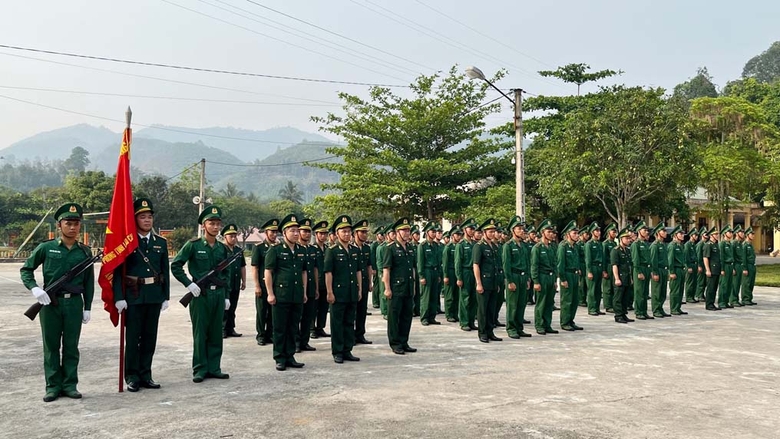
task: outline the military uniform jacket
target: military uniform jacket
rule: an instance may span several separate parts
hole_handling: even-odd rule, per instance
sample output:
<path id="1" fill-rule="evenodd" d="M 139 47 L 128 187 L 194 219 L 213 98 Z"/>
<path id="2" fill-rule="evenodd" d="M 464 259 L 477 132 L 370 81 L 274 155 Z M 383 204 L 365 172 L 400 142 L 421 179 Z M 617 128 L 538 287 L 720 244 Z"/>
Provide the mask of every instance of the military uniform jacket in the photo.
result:
<path id="1" fill-rule="evenodd" d="M 611 266 L 617 266 L 619 278 L 623 286 L 628 286 L 631 279 L 631 261 L 629 249 L 619 246 L 617 246 L 611 250 L 611 257 L 610 255 Z"/>
<path id="2" fill-rule="evenodd" d="M 419 274 L 419 278 L 427 280 L 427 276 L 432 276 L 437 279 L 441 277 L 441 262 L 440 257 L 439 244 L 435 242 L 430 242 L 426 240 L 421 244 L 417 246 L 417 250 L 416 267 Z"/>
<path id="3" fill-rule="evenodd" d="M 379 274 L 380 280 L 381 280 L 383 273 L 383 269 L 384 253 L 388 245 L 386 242 L 384 242 L 377 246 L 376 253 L 376 264 L 377 270 Z"/>
<path id="4" fill-rule="evenodd" d="M 315 298 L 319 287 L 317 286 L 319 274 L 323 269 L 318 261 L 319 249 L 316 244 L 308 244 L 304 246 L 306 253 L 307 279 L 307 287 L 306 292 L 307 298 L 311 299 Z M 315 269 L 317 274 L 315 277 Z"/>
<path id="5" fill-rule="evenodd" d="M 406 249 L 397 241 L 385 247 L 383 254 L 383 268 L 389 269 L 389 282 L 393 295 L 410 296 L 414 294 L 415 273 L 415 256 L 411 246 L 407 244 Z"/>
<path id="6" fill-rule="evenodd" d="M 585 273 L 582 273 L 583 275 L 592 274 L 594 280 L 602 276 L 603 272 L 607 270 L 604 261 L 604 250 L 601 242 L 591 238 L 584 246 L 584 251 Z"/>
<path id="7" fill-rule="evenodd" d="M 721 263 L 719 243 L 717 242 L 708 241 L 704 246 L 703 251 L 703 258 L 709 258 L 710 270 L 714 275 L 718 275 L 721 270 Z"/>
<path id="8" fill-rule="evenodd" d="M 683 244 L 675 241 L 672 241 L 667 248 L 667 265 L 670 270 L 684 270 L 686 266 L 685 250 Z"/>
<path id="9" fill-rule="evenodd" d="M 365 295 L 369 289 L 370 283 L 370 274 L 369 269 L 373 268 L 372 267 L 371 260 L 371 251 L 369 245 L 364 243 L 362 246 L 352 245 L 358 250 L 359 256 L 358 265 L 358 269 L 361 273 L 362 291 Z"/>
<path id="10" fill-rule="evenodd" d="M 579 265 L 580 275 L 586 275 L 587 267 L 585 257 L 585 249 L 587 245 L 587 241 L 578 240 L 575 245 L 578 251 L 578 259 Z"/>
<path id="11" fill-rule="evenodd" d="M 316 252 L 316 257 L 315 266 L 317 269 L 317 279 L 319 292 L 322 294 L 327 292 L 325 281 L 324 260 L 325 251 L 327 250 L 327 246 L 323 246 L 321 249 L 318 244 L 312 244 Z M 311 269 L 308 270 L 309 276 L 313 276 L 313 272 Z"/>
<path id="12" fill-rule="evenodd" d="M 745 255 L 745 268 L 753 266 L 754 267 L 756 263 L 756 257 L 754 248 L 752 242 L 746 241 L 743 244 Z"/>
<path id="13" fill-rule="evenodd" d="M 170 299 L 170 272 L 167 243 L 165 239 L 150 232 L 148 243 L 144 244 L 144 239 L 139 237 L 139 243 L 137 249 L 130 253 L 123 263 L 114 270 L 112 286 L 115 301 L 126 300 L 128 305 L 143 304 L 158 304 Z M 138 280 L 129 282 L 123 279 L 123 275 L 144 279 L 139 285 Z M 156 279 L 152 282 L 146 282 L 151 279 Z"/>
<path id="14" fill-rule="evenodd" d="M 36 247 L 20 269 L 21 280 L 26 288 L 31 289 L 38 286 L 34 276 L 34 271 L 43 263 L 43 285 L 44 289 L 63 275 L 71 268 L 85 259 L 91 259 L 92 255 L 90 247 L 84 244 L 77 242 L 68 249 L 61 239 L 54 239 L 40 244 Z M 71 280 L 70 285 L 78 289 L 83 289 L 84 309 L 91 310 L 91 306 L 94 295 L 94 271 L 93 266 Z"/>
<path id="15" fill-rule="evenodd" d="M 718 244 L 719 249 L 720 253 L 720 258 L 722 269 L 723 270 L 727 268 L 733 268 L 734 260 L 734 250 L 731 241 L 721 240 Z"/>
<path id="16" fill-rule="evenodd" d="M 464 272 L 473 272 L 473 265 L 472 261 L 474 242 L 464 238 L 455 247 L 455 258 L 454 262 L 455 266 L 455 273 L 457 281 L 462 281 L 464 277 Z"/>
<path id="17" fill-rule="evenodd" d="M 258 277 L 260 284 L 262 294 L 267 295 L 267 291 L 264 280 L 265 280 L 264 270 L 265 264 L 265 259 L 266 255 L 271 248 L 279 244 L 279 241 L 272 243 L 267 240 L 260 244 L 254 247 L 251 256 L 251 264 L 258 272 Z"/>
<path id="18" fill-rule="evenodd" d="M 540 241 L 532 248 L 531 255 L 531 265 L 530 269 L 532 279 L 535 284 L 541 284 L 541 277 L 542 275 L 546 276 L 557 277 L 557 270 L 556 257 L 554 251 L 554 247 L 551 245 L 545 245 Z"/>
<path id="19" fill-rule="evenodd" d="M 736 269 L 741 271 L 744 264 L 745 257 L 744 244 L 742 241 L 736 240 L 732 240 L 734 263 Z"/>
<path id="20" fill-rule="evenodd" d="M 351 244 L 345 249 L 342 245 L 338 244 L 325 250 L 324 261 L 324 272 L 332 274 L 332 284 L 333 292 L 337 303 L 350 302 L 357 302 L 359 293 L 357 276 L 362 275 L 362 271 L 365 271 L 365 266 L 359 266 L 364 263 L 361 251 L 357 246 Z"/>
<path id="21" fill-rule="evenodd" d="M 630 258 L 634 270 L 649 270 L 651 267 L 651 259 L 650 248 L 646 241 L 639 239 L 630 245 Z"/>
<path id="22" fill-rule="evenodd" d="M 614 276 L 611 269 L 611 258 L 612 250 L 618 246 L 616 242 L 607 238 L 603 241 L 602 246 L 605 270 L 606 270 L 610 279 Z"/>
<path id="23" fill-rule="evenodd" d="M 221 262 L 229 257 L 229 252 L 228 247 L 218 241 L 214 243 L 213 247 L 208 244 L 205 238 L 194 238 L 187 242 L 178 253 L 171 264 L 171 272 L 178 281 L 186 286 L 198 279 L 204 276 Z M 215 276 L 227 284 L 228 280 L 228 269 L 222 271 Z M 201 288 L 216 291 L 225 289 L 212 284 L 208 288 Z M 188 266 L 188 271 L 192 279 L 185 274 L 183 266 L 186 262 Z"/>
<path id="24" fill-rule="evenodd" d="M 504 280 L 499 278 L 499 271 L 500 261 L 498 255 L 498 247 L 490 243 L 484 239 L 473 246 L 472 255 L 472 262 L 480 267 L 480 280 L 484 290 L 497 290 L 499 282 Z"/>
<path id="25" fill-rule="evenodd" d="M 246 266 L 246 262 L 245 258 L 240 256 L 237 260 L 232 263 L 225 271 L 229 272 L 228 273 L 228 291 L 236 291 L 240 290 L 241 280 L 241 268 Z M 231 251 L 229 248 L 229 255 L 231 256 L 237 253 L 243 253 L 243 249 L 235 245 Z"/>
<path id="26" fill-rule="evenodd" d="M 377 259 L 377 250 L 380 245 L 382 244 L 377 241 L 375 241 L 370 244 L 370 262 L 371 268 L 375 271 L 373 272 L 378 272 Z"/>
<path id="27" fill-rule="evenodd" d="M 272 283 L 274 290 L 274 294 L 278 303 L 287 303 L 302 304 L 305 290 L 302 274 L 307 271 L 307 252 L 305 248 L 299 244 L 295 243 L 289 248 L 286 242 L 271 246 L 265 256 L 265 269 L 272 271 Z"/>
<path id="28" fill-rule="evenodd" d="M 659 240 L 655 240 L 650 247 L 650 253 L 651 273 L 658 275 L 664 273 L 668 268 L 667 245 Z"/>
<path id="29" fill-rule="evenodd" d="M 697 254 L 698 252 L 698 243 L 695 244 L 689 240 L 689 241 L 684 244 L 684 250 L 686 267 L 693 270 L 695 272 L 699 265 Z"/>
<path id="30" fill-rule="evenodd" d="M 704 247 L 706 246 L 706 242 L 702 239 L 696 245 L 696 255 L 698 266 L 703 268 L 704 270 L 703 256 L 704 258 L 703 252 L 704 254 Z"/>
<path id="31" fill-rule="evenodd" d="M 579 250 L 576 242 L 573 244 L 567 240 L 560 244 L 557 251 L 557 268 L 558 274 L 561 278 L 562 282 L 566 280 L 566 276 L 570 274 L 578 274 L 580 269 L 579 254 Z M 569 286 L 572 288 L 575 286 Z"/>
<path id="32" fill-rule="evenodd" d="M 449 278 L 451 282 L 454 282 L 456 278 L 455 265 L 455 252 L 456 250 L 454 242 L 451 242 L 443 246 L 442 257 L 442 267 L 443 277 Z"/>
<path id="33" fill-rule="evenodd" d="M 502 260 L 503 270 L 508 281 L 511 276 L 530 276 L 530 254 L 528 246 L 524 243 L 513 239 L 503 245 L 502 254 Z"/>

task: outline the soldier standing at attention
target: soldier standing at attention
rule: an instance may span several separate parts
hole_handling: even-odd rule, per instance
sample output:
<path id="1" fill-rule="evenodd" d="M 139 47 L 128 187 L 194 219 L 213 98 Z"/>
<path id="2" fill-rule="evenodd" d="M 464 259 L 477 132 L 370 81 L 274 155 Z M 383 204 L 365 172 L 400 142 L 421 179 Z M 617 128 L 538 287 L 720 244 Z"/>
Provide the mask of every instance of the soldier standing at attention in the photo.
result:
<path id="1" fill-rule="evenodd" d="M 327 298 L 330 305 L 331 321 L 331 338 L 332 354 L 335 362 L 340 364 L 346 361 L 359 361 L 360 359 L 352 355 L 352 350 L 355 343 L 355 319 L 358 304 L 361 300 L 362 284 L 363 277 L 360 266 L 363 261 L 360 248 L 351 244 L 352 234 L 352 223 L 351 218 L 345 215 L 340 215 L 334 222 L 332 229 L 337 237 L 337 244 L 326 249 L 324 263 L 325 279 L 327 291 Z"/>
<path id="2" fill-rule="evenodd" d="M 243 335 L 235 331 L 235 316 L 239 295 L 246 287 L 246 261 L 244 257 L 239 257 L 239 259 L 232 263 L 226 270 L 228 273 L 228 290 L 230 303 L 230 307 L 226 309 L 223 319 L 223 338 L 234 337 L 240 337 Z M 234 224 L 229 224 L 223 228 L 221 233 L 228 248 L 230 255 L 237 253 L 243 253 L 243 249 L 237 246 L 237 226 Z"/>
<path id="3" fill-rule="evenodd" d="M 220 208 L 212 205 L 204 209 L 198 218 L 204 232 L 202 238 L 193 238 L 186 243 L 178 253 L 171 264 L 170 271 L 179 282 L 187 287 L 194 297 L 189 306 L 189 313 L 192 324 L 193 342 L 193 382 L 198 383 L 203 382 L 205 378 L 227 379 L 230 375 L 221 371 L 221 358 L 223 349 L 222 324 L 225 309 L 230 307 L 225 287 L 216 284 L 227 285 L 227 271 L 223 270 L 217 276 L 222 282 L 209 282 L 201 288 L 194 281 L 201 278 L 230 256 L 227 246 L 215 240 L 222 227 L 221 219 L 222 213 Z M 186 262 L 190 277 L 185 274 L 183 266 Z"/>
<path id="4" fill-rule="evenodd" d="M 719 280 L 722 273 L 721 258 L 720 249 L 718 244 L 719 232 L 716 226 L 709 230 L 710 239 L 703 249 L 703 263 L 707 280 L 705 303 L 705 310 L 721 310 L 722 308 L 715 305 L 716 292 L 718 288 Z"/>
<path id="5" fill-rule="evenodd" d="M 327 301 L 327 291 L 325 283 L 324 262 L 324 256 L 328 246 L 329 224 L 327 221 L 321 221 L 314 226 L 315 238 L 315 244 L 317 252 L 317 262 L 318 278 L 317 282 L 318 288 L 318 296 L 316 308 L 316 321 L 312 323 L 311 339 L 326 338 L 331 336 L 325 331 L 329 310 L 329 304 Z"/>
<path id="6" fill-rule="evenodd" d="M 578 250 L 579 266 L 580 273 L 578 287 L 578 301 L 580 307 L 588 307 L 588 293 L 586 271 L 585 249 L 590 238 L 590 232 L 589 227 L 586 226 L 579 230 L 579 239 L 576 244 Z"/>
<path id="7" fill-rule="evenodd" d="M 585 267 L 585 271 L 582 276 L 586 280 L 588 300 L 587 301 L 589 315 L 596 316 L 605 314 L 600 309 L 602 297 L 602 281 L 608 278 L 607 271 L 607 265 L 604 260 L 604 256 L 602 243 L 600 242 L 601 230 L 597 223 L 593 222 L 588 229 L 591 239 L 585 243 L 584 247 Z"/>
<path id="8" fill-rule="evenodd" d="M 613 307 L 614 285 L 613 271 L 611 268 L 611 251 L 618 245 L 617 240 L 617 228 L 615 223 L 610 223 L 605 230 L 606 235 L 602 245 L 602 252 L 604 260 L 604 264 L 607 275 L 602 282 L 602 292 L 605 311 L 608 313 L 614 313 Z"/>
<path id="9" fill-rule="evenodd" d="M 744 243 L 745 255 L 745 271 L 743 272 L 742 285 L 742 304 L 745 306 L 754 306 L 758 304 L 753 301 L 753 291 L 756 273 L 756 260 L 755 251 L 752 242 L 754 235 L 753 229 L 749 226 L 745 232 L 746 238 Z"/>
<path id="10" fill-rule="evenodd" d="M 251 257 L 251 264 L 254 268 L 256 320 L 256 340 L 258 345 L 262 346 L 272 342 L 273 329 L 271 307 L 267 301 L 268 294 L 264 278 L 265 274 L 264 264 L 265 256 L 273 246 L 278 245 L 277 236 L 279 223 L 279 219 L 269 219 L 261 228 L 265 233 L 265 239 L 263 243 L 254 247 Z"/>
<path id="11" fill-rule="evenodd" d="M 701 240 L 696 244 L 696 254 L 699 271 L 697 278 L 696 292 L 695 299 L 701 302 L 705 302 L 705 298 L 708 280 L 706 273 L 703 257 L 703 251 L 705 247 L 710 240 L 709 230 L 703 225 L 700 231 Z"/>
<path id="12" fill-rule="evenodd" d="M 397 220 L 392 226 L 397 235 L 395 241 L 388 244 L 383 253 L 383 272 L 384 294 L 387 300 L 388 314 L 388 338 L 391 349 L 396 354 L 402 355 L 408 352 L 417 352 L 415 348 L 410 347 L 408 343 L 413 313 L 415 286 L 415 254 L 408 244 L 411 226 L 408 218 L 403 217 Z"/>
<path id="13" fill-rule="evenodd" d="M 650 248 L 647 242 L 650 233 L 648 228 L 644 221 L 640 221 L 634 229 L 638 235 L 638 239 L 631 244 L 630 259 L 633 266 L 633 293 L 635 312 L 636 318 L 642 320 L 653 319 L 654 317 L 647 314 L 647 303 L 649 291 L 649 285 L 652 262 Z M 630 305 L 626 304 L 626 310 L 630 309 Z M 617 317 L 617 311 L 615 315 Z"/>
<path id="14" fill-rule="evenodd" d="M 381 275 L 381 271 L 378 271 L 377 264 L 377 247 L 384 242 L 384 226 L 379 226 L 374 230 L 375 240 L 370 245 L 370 258 L 372 271 L 373 275 L 372 282 L 373 287 L 372 291 L 372 307 L 379 310 L 380 306 L 379 286 L 381 282 L 379 278 Z"/>
<path id="15" fill-rule="evenodd" d="M 685 250 L 682 242 L 685 235 L 680 226 L 678 225 L 673 230 L 671 234 L 673 239 L 667 248 L 669 276 L 670 304 L 670 310 L 672 315 L 684 315 L 688 313 L 681 310 L 681 306 L 683 301 L 683 288 L 685 276 L 687 269 L 686 265 Z"/>
<path id="16" fill-rule="evenodd" d="M 578 239 L 578 228 L 575 221 L 570 221 L 563 230 L 563 241 L 559 246 L 557 252 L 557 271 L 560 279 L 561 293 L 561 304 L 560 319 L 561 329 L 568 331 L 582 330 L 574 321 L 578 305 L 580 269 Z"/>
<path id="17" fill-rule="evenodd" d="M 154 210 L 150 199 L 140 198 L 134 202 L 135 221 L 140 244 L 114 272 L 112 285 L 116 308 L 119 313 L 126 312 L 126 324 L 125 379 L 128 391 L 136 392 L 142 388 L 157 389 L 161 386 L 152 379 L 151 368 L 156 345 L 160 312 L 167 309 L 170 296 L 170 272 L 166 239 L 152 233 Z"/>
<path id="18" fill-rule="evenodd" d="M 415 291 L 413 302 L 414 300 L 413 317 L 420 317 L 421 307 L 421 292 L 419 280 L 419 273 L 415 270 L 414 277 L 415 275 L 415 281 L 414 285 Z M 420 231 L 417 225 L 413 225 L 411 229 L 409 245 L 413 253 L 416 257 L 421 235 Z"/>
<path id="19" fill-rule="evenodd" d="M 443 252 L 444 246 L 446 242 L 444 242 L 444 234 L 443 230 L 439 224 L 435 224 L 436 239 L 434 240 L 437 245 L 438 252 L 439 268 L 441 271 L 441 264 L 443 256 Z M 444 314 L 441 302 L 444 292 L 443 288 L 443 284 L 440 280 L 439 285 L 439 289 L 436 293 L 436 299 L 435 303 L 437 311 L 437 315 L 440 314 Z M 449 240 L 447 238 L 447 243 Z"/>
<path id="20" fill-rule="evenodd" d="M 509 223 L 508 227 L 512 232 L 513 236 L 511 240 L 504 245 L 502 251 L 502 260 L 506 284 L 506 302 L 507 306 L 506 321 L 507 334 L 510 338 L 517 339 L 521 337 L 530 337 L 532 335 L 524 332 L 524 314 L 527 303 L 527 293 L 530 282 L 530 252 L 528 247 L 525 243 L 525 225 L 519 216 L 515 216 Z"/>
<path id="21" fill-rule="evenodd" d="M 483 223 L 477 230 L 483 233 L 484 237 L 474 245 L 472 259 L 474 275 L 476 281 L 478 333 L 479 340 L 484 343 L 491 341 L 503 341 L 494 334 L 494 320 L 498 281 L 503 282 L 503 279 L 499 279 L 499 270 L 498 247 L 494 243 L 496 231 L 495 220 L 491 218 Z"/>
<path id="22" fill-rule="evenodd" d="M 436 234 L 435 223 L 429 221 L 424 228 L 425 240 L 417 246 L 416 260 L 416 264 L 421 290 L 421 324 L 424 326 L 441 324 L 436 319 L 438 309 L 439 295 L 441 279 L 441 266 L 439 246 L 435 239 Z"/>
<path id="23" fill-rule="evenodd" d="M 721 273 L 718 298 L 718 306 L 721 308 L 734 308 L 729 302 L 731 296 L 731 289 L 733 285 L 733 278 L 735 273 L 734 264 L 734 249 L 732 244 L 733 232 L 731 226 L 727 225 L 720 230 L 723 238 L 719 244 L 719 249 L 721 260 Z"/>
<path id="24" fill-rule="evenodd" d="M 506 238 L 505 232 L 500 222 L 496 222 L 496 229 L 495 238 L 492 242 L 496 249 L 496 256 L 498 267 L 498 271 L 496 283 L 496 303 L 492 319 L 493 327 L 504 327 L 507 325 L 499 321 L 499 316 L 501 308 L 505 302 L 505 274 L 503 268 L 502 256 L 503 248 Z"/>
<path id="25" fill-rule="evenodd" d="M 739 298 L 739 293 L 741 288 L 744 269 L 745 251 L 743 247 L 743 243 L 745 236 L 742 226 L 738 225 L 734 229 L 734 238 L 732 242 L 734 257 L 734 276 L 730 295 L 729 304 L 733 307 L 741 307 L 743 306 Z"/>
<path id="26" fill-rule="evenodd" d="M 476 226 L 474 218 L 469 218 L 460 226 L 465 233 L 464 239 L 457 244 L 455 248 L 455 264 L 456 284 L 459 288 L 459 304 L 458 319 L 460 324 L 461 330 L 466 331 L 478 330 L 475 324 L 477 306 L 476 299 L 475 281 L 472 260 L 474 242 L 474 234 Z"/>
<path id="27" fill-rule="evenodd" d="M 631 276 L 631 265 L 629 245 L 631 240 L 629 229 L 627 226 L 618 235 L 619 245 L 611 250 L 610 261 L 611 265 L 612 277 L 614 280 L 614 287 L 613 306 L 615 322 L 622 323 L 627 323 L 635 321 L 627 317 L 627 306 L 630 299 L 629 287 Z"/>
<path id="28" fill-rule="evenodd" d="M 538 241 L 539 240 L 536 231 L 533 224 L 529 224 L 527 231 L 527 238 L 525 243 L 527 247 L 529 256 L 530 257 L 531 250 Z M 534 305 L 536 302 L 535 297 L 535 293 L 533 281 L 530 277 L 530 271 L 529 274 L 529 278 L 530 282 L 529 287 L 527 291 L 527 305 Z"/>
<path id="29" fill-rule="evenodd" d="M 685 287 L 685 299 L 684 303 L 690 302 L 693 303 L 698 303 L 696 296 L 697 280 L 701 269 L 699 266 L 697 259 L 696 251 L 699 234 L 698 228 L 694 227 L 689 231 L 689 240 L 684 245 L 684 256 L 686 264 Z"/>
<path id="30" fill-rule="evenodd" d="M 651 303 L 653 316 L 662 318 L 672 316 L 664 311 L 663 306 L 667 297 L 667 290 L 669 273 L 667 251 L 667 244 L 664 242 L 667 235 L 665 228 L 664 223 L 660 223 L 653 229 L 652 234 L 655 236 L 655 240 L 650 247 L 651 269 L 651 277 L 652 281 L 651 288 Z"/>
<path id="31" fill-rule="evenodd" d="M 557 264 L 552 241 L 555 235 L 554 228 L 550 221 L 546 219 L 540 223 L 538 229 L 542 235 L 540 240 L 533 248 L 531 252 L 531 275 L 537 297 L 535 308 L 535 326 L 537 333 L 541 335 L 559 333 L 551 327 L 557 272 Z"/>
<path id="32" fill-rule="evenodd" d="M 75 203 L 66 203 L 58 208 L 54 216 L 61 234 L 60 238 L 43 242 L 35 248 L 20 270 L 21 279 L 25 287 L 30 290 L 37 301 L 43 306 L 39 314 L 43 341 L 45 381 L 46 385 L 44 402 L 52 402 L 62 395 L 75 399 L 82 398 L 82 394 L 77 390 L 79 355 L 78 347 L 82 324 L 86 324 L 90 321 L 91 307 L 94 291 L 94 271 L 92 266 L 73 278 L 66 287 L 57 295 L 57 305 L 51 304 L 51 300 L 46 291 L 38 286 L 34 273 L 39 266 L 43 265 L 43 284 L 45 288 L 64 275 L 72 268 L 86 259 L 92 259 L 91 249 L 86 245 L 78 242 L 83 211 L 81 206 Z"/>
<path id="33" fill-rule="evenodd" d="M 368 297 L 371 291 L 374 287 L 372 283 L 373 277 L 373 271 L 371 265 L 371 257 L 369 245 L 367 243 L 369 223 L 368 220 L 361 220 L 354 223 L 354 246 L 356 246 L 359 252 L 358 269 L 360 273 L 361 279 L 360 299 L 357 304 L 355 323 L 355 343 L 362 344 L 371 344 L 373 343 L 365 338 L 366 328 L 366 318 L 368 314 Z"/>
<path id="34" fill-rule="evenodd" d="M 319 296 L 318 281 L 320 268 L 318 262 L 318 250 L 317 246 L 311 243 L 313 219 L 305 218 L 300 220 L 299 225 L 299 243 L 304 249 L 306 254 L 307 280 L 306 292 L 307 300 L 303 306 L 299 329 L 297 335 L 295 352 L 298 353 L 305 351 L 317 351 L 309 343 L 311 336 L 311 328 L 316 319 L 317 303 Z"/>
<path id="35" fill-rule="evenodd" d="M 273 357 L 278 371 L 284 371 L 287 367 L 301 368 L 305 365 L 296 361 L 294 357 L 296 346 L 296 339 L 300 324 L 303 306 L 307 301 L 306 288 L 308 284 L 307 267 L 307 250 L 298 244 L 299 240 L 299 226 L 296 215 L 289 214 L 279 222 L 283 237 L 279 244 L 270 248 L 265 257 L 265 283 L 268 294 L 268 303 L 272 305 L 273 333 Z"/>
<path id="36" fill-rule="evenodd" d="M 448 233 L 452 240 L 444 246 L 442 257 L 442 267 L 445 301 L 445 316 L 448 322 L 453 323 L 459 322 L 458 321 L 459 289 L 456 284 L 456 277 L 455 254 L 457 244 L 461 241 L 463 234 L 458 226 L 454 226 Z"/>
<path id="37" fill-rule="evenodd" d="M 377 249 L 377 267 L 382 277 L 384 270 L 383 271 L 384 255 L 388 247 L 389 246 L 395 243 L 397 235 L 395 230 L 391 224 L 385 228 L 385 240 Z M 388 314 L 387 300 L 384 294 L 384 282 L 380 276 L 379 289 L 380 291 L 380 310 L 384 320 L 387 320 Z"/>

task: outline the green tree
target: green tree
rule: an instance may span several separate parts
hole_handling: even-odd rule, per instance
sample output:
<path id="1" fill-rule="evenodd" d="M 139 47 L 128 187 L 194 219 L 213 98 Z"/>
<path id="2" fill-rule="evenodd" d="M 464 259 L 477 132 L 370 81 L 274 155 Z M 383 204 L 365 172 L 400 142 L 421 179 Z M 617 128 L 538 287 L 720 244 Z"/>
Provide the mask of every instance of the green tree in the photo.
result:
<path id="1" fill-rule="evenodd" d="M 241 238 L 242 243 L 257 228 L 258 228 L 269 219 L 275 216 L 275 213 L 268 207 L 263 206 L 256 202 L 251 201 L 244 197 L 235 196 L 230 198 L 220 197 L 214 202 L 222 207 L 224 216 L 223 220 L 223 224 L 233 223 L 237 225 Z"/>
<path id="2" fill-rule="evenodd" d="M 63 168 L 68 172 L 73 171 L 71 172 L 80 173 L 85 171 L 90 162 L 89 157 L 89 151 L 79 146 L 73 148 L 69 157 L 62 164 Z"/>
<path id="3" fill-rule="evenodd" d="M 754 78 L 760 82 L 770 83 L 780 78 L 780 40 L 772 44 L 767 50 L 749 60 L 744 66 L 742 74 L 743 78 Z"/>
<path id="4" fill-rule="evenodd" d="M 19 247 L 24 241 L 33 231 L 40 221 L 32 220 L 22 223 L 18 230 L 18 233 L 12 243 L 13 247 Z M 48 238 L 48 227 L 43 223 L 35 232 L 27 243 L 24 248 L 27 250 L 34 249 L 39 244 Z"/>
<path id="5" fill-rule="evenodd" d="M 187 241 L 197 236 L 197 230 L 193 227 L 180 227 L 173 230 L 171 234 L 168 236 L 169 244 L 169 248 L 177 251 L 182 248 Z"/>
<path id="6" fill-rule="evenodd" d="M 287 200 L 299 205 L 302 204 L 303 198 L 303 194 L 298 188 L 296 184 L 289 180 L 288 180 L 284 186 L 278 191 L 278 196 L 283 200 Z"/>
<path id="7" fill-rule="evenodd" d="M 115 180 L 114 176 L 107 176 L 103 171 L 88 171 L 70 175 L 66 178 L 65 185 L 66 192 L 69 200 L 80 203 L 86 212 L 100 212 L 109 210 L 112 199 Z"/>
<path id="8" fill-rule="evenodd" d="M 244 196 L 244 192 L 239 190 L 238 189 L 235 183 L 231 182 L 227 182 L 226 187 L 219 191 L 221 195 L 225 197 L 225 198 L 242 197 Z"/>
<path id="9" fill-rule="evenodd" d="M 622 71 L 604 70 L 593 72 L 588 72 L 591 66 L 583 63 L 572 63 L 560 67 L 553 71 L 539 71 L 539 75 L 546 77 L 555 77 L 567 83 L 572 83 L 577 85 L 577 96 L 579 96 L 581 85 L 588 82 L 594 82 L 609 77 L 622 74 Z"/>
<path id="10" fill-rule="evenodd" d="M 269 203 L 268 208 L 275 218 L 280 219 L 285 216 L 292 213 L 300 215 L 302 212 L 302 206 L 298 203 L 288 200 L 275 200 Z"/>
<path id="11" fill-rule="evenodd" d="M 346 145 L 326 148 L 328 153 L 341 157 L 342 162 L 311 164 L 341 174 L 339 183 L 321 185 L 324 189 L 338 192 L 319 198 L 328 213 L 351 212 L 356 216 L 371 217 L 380 214 L 404 215 L 434 219 L 446 212 L 456 212 L 469 204 L 470 198 L 487 190 L 484 185 L 476 184 L 497 172 L 500 158 L 494 155 L 507 145 L 493 138 L 480 137 L 485 134 L 484 117 L 499 110 L 499 104 L 481 105 L 485 97 L 487 84 L 468 80 L 453 67 L 447 75 L 419 76 L 410 88 L 411 97 L 399 96 L 388 88 L 372 87 L 368 99 L 345 93 L 338 94 L 343 103 L 344 115 L 329 114 L 324 117 L 312 117 L 313 121 L 320 124 L 320 129 L 345 139 Z M 491 80 L 499 80 L 505 72 L 498 72 Z"/>
<path id="12" fill-rule="evenodd" d="M 687 81 L 675 86 L 673 93 L 673 98 L 678 99 L 687 104 L 693 99 L 703 97 L 718 97 L 718 92 L 706 67 L 703 67 L 697 70 L 697 75 Z"/>

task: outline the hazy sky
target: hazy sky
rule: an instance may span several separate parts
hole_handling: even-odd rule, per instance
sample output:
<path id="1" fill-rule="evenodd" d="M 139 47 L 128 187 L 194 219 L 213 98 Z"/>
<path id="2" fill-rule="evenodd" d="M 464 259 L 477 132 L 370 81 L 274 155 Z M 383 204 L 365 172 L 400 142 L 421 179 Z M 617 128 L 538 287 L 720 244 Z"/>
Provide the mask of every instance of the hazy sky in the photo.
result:
<path id="1" fill-rule="evenodd" d="M 72 0 L 68 1 L 4 0 L 0 6 L 0 44 L 150 62 L 286 76 L 391 84 L 408 84 L 417 74 L 449 69 L 454 64 L 479 66 L 487 75 L 504 66 L 511 74 L 499 84 L 504 88 L 520 87 L 536 94 L 572 94 L 576 89 L 533 74 L 565 63 L 586 62 L 596 69 L 608 68 L 626 71 L 619 83 L 670 87 L 694 75 L 698 67 L 707 66 L 719 86 L 740 76 L 744 63 L 780 38 L 776 21 L 780 15 L 780 1 L 597 1 L 333 0 L 329 1 L 267 0 Z M 315 131 L 308 117 L 338 110 L 336 91 L 365 94 L 367 87 L 235 76 L 128 65 L 25 52 L 0 48 L 0 95 L 120 121 L 127 106 L 132 105 L 135 123 L 198 127 L 227 126 L 255 129 L 288 126 Z M 123 124 L 0 98 L 0 149 L 38 132 L 79 123 L 101 124 L 119 132 Z M 254 102 L 211 102 L 94 95 L 12 89 L 18 87 L 100 93 Z M 262 8 L 253 1 L 373 47 L 363 46 Z M 490 126 L 512 117 L 507 106 L 502 114 L 490 116 Z M 488 36 L 470 30 L 434 11 L 444 13 Z M 410 28 L 409 20 L 425 25 L 427 34 Z M 34 58 L 92 68 L 83 68 L 29 59 Z M 120 73 L 172 80 L 180 83 L 124 75 Z M 284 31 L 297 32 L 312 42 Z"/>

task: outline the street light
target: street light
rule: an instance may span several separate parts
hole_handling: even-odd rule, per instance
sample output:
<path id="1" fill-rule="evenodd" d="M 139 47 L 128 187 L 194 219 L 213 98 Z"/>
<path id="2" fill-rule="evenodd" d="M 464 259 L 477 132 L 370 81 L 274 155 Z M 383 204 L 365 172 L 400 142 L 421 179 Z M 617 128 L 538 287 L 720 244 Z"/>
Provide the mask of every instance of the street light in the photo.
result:
<path id="1" fill-rule="evenodd" d="M 524 174 L 524 162 L 522 144 L 523 133 L 522 120 L 522 89 L 514 89 L 514 99 L 510 98 L 509 96 L 487 79 L 483 72 L 478 68 L 474 66 L 469 66 L 465 71 L 466 75 L 471 79 L 483 80 L 505 97 L 511 102 L 514 108 L 515 138 L 515 157 L 513 161 L 516 167 L 516 214 L 525 222 L 525 205 Z"/>

